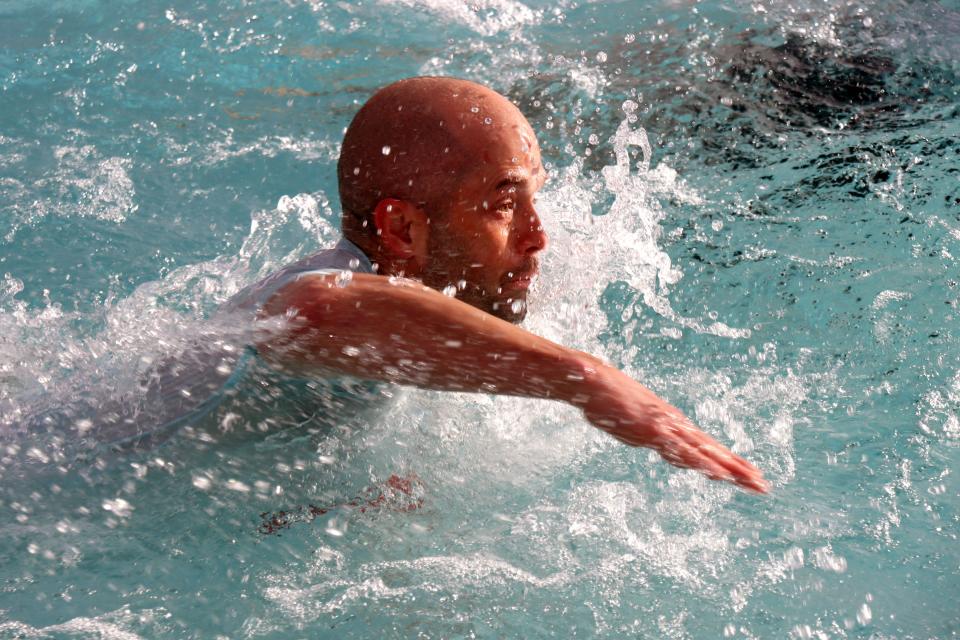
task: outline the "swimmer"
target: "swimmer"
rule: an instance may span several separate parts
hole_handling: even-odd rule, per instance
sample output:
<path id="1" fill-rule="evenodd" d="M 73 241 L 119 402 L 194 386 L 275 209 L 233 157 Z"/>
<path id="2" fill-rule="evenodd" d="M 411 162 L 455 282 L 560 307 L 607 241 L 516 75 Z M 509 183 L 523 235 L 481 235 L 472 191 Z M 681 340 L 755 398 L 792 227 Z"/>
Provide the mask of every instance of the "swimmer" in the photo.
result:
<path id="1" fill-rule="evenodd" d="M 517 326 L 526 315 L 528 290 L 539 274 L 539 257 L 549 243 L 534 202 L 547 178 L 534 131 L 515 105 L 489 88 L 465 80 L 424 77 L 402 80 L 379 90 L 364 104 L 345 133 L 338 165 L 343 238 L 335 248 L 304 259 L 238 295 L 231 307 L 256 309 L 260 318 L 280 320 L 281 329 L 262 334 L 254 346 L 258 357 L 286 375 L 318 378 L 344 376 L 437 390 L 477 392 L 559 400 L 579 408 L 591 424 L 629 446 L 653 448 L 669 463 L 764 494 L 770 488 L 759 470 L 701 431 L 679 411 L 638 382 L 595 357 L 546 340 Z"/>

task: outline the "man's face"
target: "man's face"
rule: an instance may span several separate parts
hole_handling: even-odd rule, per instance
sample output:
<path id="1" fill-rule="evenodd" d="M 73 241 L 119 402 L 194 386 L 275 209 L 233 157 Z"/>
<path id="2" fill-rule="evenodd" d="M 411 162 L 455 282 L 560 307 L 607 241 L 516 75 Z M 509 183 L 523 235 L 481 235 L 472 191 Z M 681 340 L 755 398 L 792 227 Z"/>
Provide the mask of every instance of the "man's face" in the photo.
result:
<path id="1" fill-rule="evenodd" d="M 546 247 L 547 239 L 535 207 L 535 198 L 546 178 L 541 162 L 539 147 L 528 123 L 519 113 L 507 113 L 478 131 L 472 153 L 477 157 L 451 195 L 444 211 L 431 217 L 428 253 L 429 258 L 421 275 L 424 284 L 440 290 L 455 286 L 457 298 L 507 321 L 518 323 L 525 317 L 528 289 L 538 274 L 538 254 Z"/>

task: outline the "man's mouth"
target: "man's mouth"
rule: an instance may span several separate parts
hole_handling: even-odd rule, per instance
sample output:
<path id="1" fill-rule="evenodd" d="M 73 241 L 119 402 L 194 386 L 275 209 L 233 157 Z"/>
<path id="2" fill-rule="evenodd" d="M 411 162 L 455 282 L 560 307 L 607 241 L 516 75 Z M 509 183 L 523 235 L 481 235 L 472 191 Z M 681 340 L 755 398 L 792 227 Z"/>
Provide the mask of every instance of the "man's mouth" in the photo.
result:
<path id="1" fill-rule="evenodd" d="M 533 268 L 515 272 L 508 272 L 505 279 L 503 280 L 502 289 L 507 290 L 527 290 L 535 282 L 539 275 L 539 269 L 535 266 Z"/>

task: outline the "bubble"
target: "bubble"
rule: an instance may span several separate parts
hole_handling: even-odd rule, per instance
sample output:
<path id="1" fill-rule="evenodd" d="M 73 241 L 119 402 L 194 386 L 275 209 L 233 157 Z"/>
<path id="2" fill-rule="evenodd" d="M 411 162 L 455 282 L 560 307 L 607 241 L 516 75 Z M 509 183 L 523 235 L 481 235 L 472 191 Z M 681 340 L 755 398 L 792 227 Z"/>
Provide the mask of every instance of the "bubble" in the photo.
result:
<path id="1" fill-rule="evenodd" d="M 358 167 L 354 167 L 353 170 L 353 175 L 359 175 L 360 171 L 360 168 Z"/>
<path id="2" fill-rule="evenodd" d="M 636 38 L 635 34 L 626 34 L 624 37 L 624 42 L 630 44 L 628 43 L 633 43 L 636 39 Z"/>
<path id="3" fill-rule="evenodd" d="M 388 145 L 384 145 L 381 150 L 383 155 L 387 156 L 390 155 L 391 151 L 391 147 Z"/>
<path id="4" fill-rule="evenodd" d="M 594 145 L 600 144 L 599 143 L 599 137 L 595 134 L 591 134 L 588 139 L 589 144 Z"/>
<path id="5" fill-rule="evenodd" d="M 111 512 L 120 517 L 127 517 L 132 513 L 133 507 L 129 502 L 121 498 L 119 498 L 112 500 L 104 500 L 101 507 L 106 511 Z"/>
<path id="6" fill-rule="evenodd" d="M 224 485 L 227 489 L 238 492 L 242 493 L 246 493 L 250 492 L 250 487 L 246 484 L 238 480 L 233 479 L 229 479 Z"/>
<path id="7" fill-rule="evenodd" d="M 209 490 L 212 484 L 210 478 L 203 476 L 195 476 L 192 480 L 193 486 L 197 488 L 203 490 Z"/>
<path id="8" fill-rule="evenodd" d="M 488 117 L 485 117 L 483 121 L 485 125 L 489 125 L 492 124 L 492 118 Z"/>
<path id="9" fill-rule="evenodd" d="M 524 308 L 525 304 L 522 300 L 513 300 L 510 305 L 511 310 L 514 314 L 518 314 L 522 312 Z"/>
<path id="10" fill-rule="evenodd" d="M 443 295 L 450 297 L 455 297 L 457 292 L 457 288 L 452 284 L 444 287 L 442 291 Z"/>
<path id="11" fill-rule="evenodd" d="M 473 113 L 478 113 L 480 109 L 479 108 L 478 106 L 472 106 L 469 110 Z"/>
<path id="12" fill-rule="evenodd" d="M 596 58 L 597 62 L 602 63 L 606 62 L 608 58 L 607 54 L 605 52 L 601 51 L 596 54 Z"/>

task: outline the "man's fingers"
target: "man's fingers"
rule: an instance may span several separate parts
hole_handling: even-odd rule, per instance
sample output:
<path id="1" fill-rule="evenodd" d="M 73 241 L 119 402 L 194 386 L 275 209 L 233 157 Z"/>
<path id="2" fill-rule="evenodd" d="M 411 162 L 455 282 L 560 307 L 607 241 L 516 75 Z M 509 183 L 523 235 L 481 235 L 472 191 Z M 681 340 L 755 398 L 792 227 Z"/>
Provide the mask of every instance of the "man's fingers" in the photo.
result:
<path id="1" fill-rule="evenodd" d="M 767 493 L 770 487 L 768 482 L 764 480 L 761 472 L 749 462 L 733 453 L 706 434 L 697 431 L 695 435 L 687 433 L 679 436 L 677 440 L 666 444 L 661 448 L 661 456 L 668 462 L 676 466 L 700 470 L 712 479 L 730 481 L 746 489 L 761 493 Z"/>
<path id="2" fill-rule="evenodd" d="M 763 479 L 762 472 L 745 459 L 735 454 L 707 434 L 701 431 L 689 423 L 689 428 L 683 429 L 678 435 L 690 445 L 695 447 L 724 469 L 724 478 L 746 488 L 762 493 L 767 493 L 770 487 L 768 482 Z"/>
<path id="3" fill-rule="evenodd" d="M 740 486 L 753 490 L 759 493 L 767 493 L 770 488 L 769 483 L 764 479 L 761 471 L 747 461 L 729 452 L 723 462 L 725 467 L 730 471 L 733 481 Z"/>
<path id="4" fill-rule="evenodd" d="M 682 442 L 676 442 L 660 451 L 661 455 L 667 462 L 679 467 L 695 469 L 704 473 L 715 480 L 726 480 L 731 479 L 731 475 L 727 470 L 701 451 Z"/>

